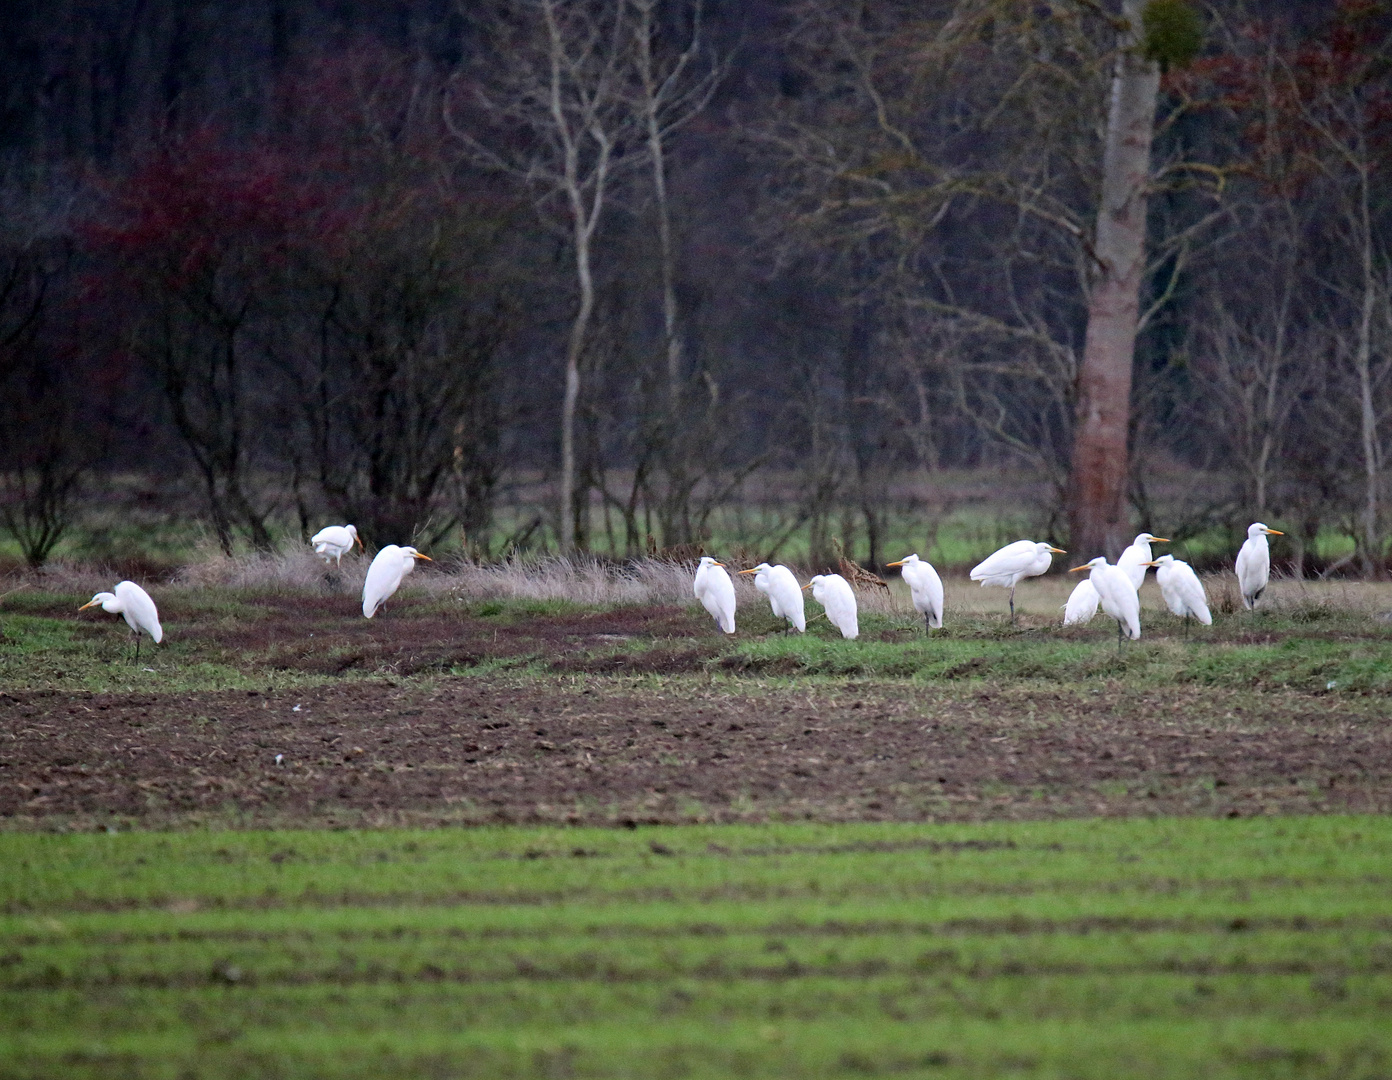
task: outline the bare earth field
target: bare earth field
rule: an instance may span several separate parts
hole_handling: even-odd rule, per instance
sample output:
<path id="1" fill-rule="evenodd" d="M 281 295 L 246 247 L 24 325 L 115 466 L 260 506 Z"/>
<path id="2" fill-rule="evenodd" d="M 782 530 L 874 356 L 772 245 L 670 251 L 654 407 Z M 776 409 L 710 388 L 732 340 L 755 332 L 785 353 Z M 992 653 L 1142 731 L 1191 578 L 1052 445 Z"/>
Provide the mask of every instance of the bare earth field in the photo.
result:
<path id="1" fill-rule="evenodd" d="M 110 621 L 76 621 L 62 603 L 36 603 L 29 617 L 71 622 L 75 649 L 88 646 L 118 691 L 62 689 L 69 672 L 57 671 L 51 688 L 0 692 L 0 819 L 12 827 L 164 825 L 195 820 L 238 825 L 411 824 L 474 822 L 664 823 L 749 820 L 970 820 L 1115 815 L 1383 812 L 1392 806 L 1392 741 L 1385 696 L 1332 694 L 1249 680 L 1239 668 L 1226 685 L 1139 677 L 1174 655 L 1206 657 L 1212 642 L 1183 642 L 1175 625 L 1118 658 L 1100 621 L 1083 634 L 1063 635 L 1026 620 L 1014 636 L 926 642 L 909 619 L 872 626 L 861 643 L 805 638 L 788 648 L 913 650 L 924 662 L 976 652 L 930 678 L 818 675 L 814 656 L 738 652 L 694 613 L 677 607 L 488 614 L 417 603 L 371 622 L 346 615 L 340 598 L 270 596 L 235 614 L 201 613 L 179 596 L 165 603 L 170 642 L 132 666 Z M 228 664 L 254 689 L 178 690 L 155 683 L 187 656 Z M 1062 639 L 1058 663 L 1103 664 L 1097 675 L 1053 679 L 1008 677 L 1022 650 L 1045 648 Z M 1222 647 L 1279 651 L 1295 631 L 1238 627 Z M 768 615 L 749 615 L 753 636 L 783 647 Z M 1300 642 L 1339 639 L 1342 629 L 1299 626 Z"/>

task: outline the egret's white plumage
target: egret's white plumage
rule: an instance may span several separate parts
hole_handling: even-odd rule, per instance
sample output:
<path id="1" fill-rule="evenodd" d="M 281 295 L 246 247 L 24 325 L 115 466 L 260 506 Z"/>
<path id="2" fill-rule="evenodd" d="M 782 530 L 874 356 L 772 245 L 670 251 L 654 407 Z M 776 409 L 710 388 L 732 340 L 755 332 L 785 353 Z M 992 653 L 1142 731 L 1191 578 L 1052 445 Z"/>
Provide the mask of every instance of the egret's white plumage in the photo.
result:
<path id="1" fill-rule="evenodd" d="M 1033 542 L 1021 540 L 1005 546 L 986 558 L 969 572 L 971 580 L 987 585 L 1010 588 L 1010 608 L 1012 621 L 1015 615 L 1013 602 L 1015 588 L 1019 581 L 1025 578 L 1044 574 L 1051 566 L 1053 554 L 1067 553 L 1063 550 L 1042 542 Z"/>
<path id="2" fill-rule="evenodd" d="M 755 574 L 755 587 L 768 598 L 774 617 L 786 619 L 798 632 L 805 632 L 806 627 L 805 610 L 803 593 L 792 571 L 787 566 L 762 563 L 752 569 L 740 571 L 741 574 Z"/>
<path id="3" fill-rule="evenodd" d="M 141 632 L 148 634 L 156 645 L 162 641 L 163 633 L 156 606 L 146 591 L 136 583 L 124 579 L 116 585 L 113 592 L 99 592 L 87 603 L 81 606 L 80 611 L 98 605 L 106 612 L 122 615 L 136 638 L 136 658 L 138 659 Z"/>
<path id="4" fill-rule="evenodd" d="M 1100 604 L 1100 596 L 1089 578 L 1084 578 L 1073 590 L 1065 606 L 1063 625 L 1067 626 L 1087 624 L 1096 614 Z"/>
<path id="5" fill-rule="evenodd" d="M 1169 543 L 1166 538 L 1157 537 L 1147 532 L 1142 532 L 1136 536 L 1132 544 L 1123 550 L 1116 565 L 1125 573 L 1138 591 L 1144 583 L 1147 570 L 1153 558 L 1151 543 Z"/>
<path id="6" fill-rule="evenodd" d="M 378 552 L 370 566 L 364 583 L 363 594 L 363 613 L 366 618 L 372 618 L 384 602 L 396 592 L 405 576 L 413 570 L 416 560 L 432 561 L 411 546 L 387 545 Z"/>
<path id="7" fill-rule="evenodd" d="M 1105 557 L 1099 556 L 1083 566 L 1072 568 L 1071 572 L 1090 569 L 1090 580 L 1099 597 L 1102 610 L 1118 622 L 1118 642 L 1123 632 L 1134 641 L 1140 639 L 1139 608 L 1139 597 L 1128 576 L 1123 570 L 1108 563 Z"/>
<path id="8" fill-rule="evenodd" d="M 1244 606 L 1249 609 L 1253 609 L 1267 586 L 1269 580 L 1270 560 L 1267 535 L 1284 535 L 1280 531 L 1271 529 L 1262 523 L 1253 523 L 1248 530 L 1248 537 L 1242 546 L 1237 557 L 1235 567 Z"/>
<path id="9" fill-rule="evenodd" d="M 1191 616 L 1204 625 L 1212 625 L 1212 619 L 1208 606 L 1204 587 L 1190 565 L 1167 554 L 1155 561 L 1157 581 L 1167 606 L 1173 614 L 1187 619 Z"/>
<path id="10" fill-rule="evenodd" d="M 321 530 L 312 537 L 310 541 L 314 551 L 327 563 L 332 559 L 338 565 L 341 561 L 342 555 L 349 552 L 355 542 L 361 547 L 362 545 L 355 526 L 351 525 L 329 526 Z"/>
<path id="11" fill-rule="evenodd" d="M 909 585 L 915 610 L 924 615 L 927 628 L 942 628 L 944 592 L 940 577 L 932 565 L 918 557 L 916 552 L 899 561 L 886 564 L 901 567 L 902 578 Z"/>
<path id="12" fill-rule="evenodd" d="M 728 634 L 735 633 L 735 617 L 736 599 L 733 583 L 723 565 L 710 556 L 701 558 L 693 584 L 693 593 L 715 620 L 722 631 Z"/>
<path id="13" fill-rule="evenodd" d="M 811 588 L 814 598 L 825 610 L 828 620 L 842 632 L 844 639 L 855 639 L 858 635 L 857 603 L 853 588 L 840 574 L 814 575 L 806 588 Z"/>

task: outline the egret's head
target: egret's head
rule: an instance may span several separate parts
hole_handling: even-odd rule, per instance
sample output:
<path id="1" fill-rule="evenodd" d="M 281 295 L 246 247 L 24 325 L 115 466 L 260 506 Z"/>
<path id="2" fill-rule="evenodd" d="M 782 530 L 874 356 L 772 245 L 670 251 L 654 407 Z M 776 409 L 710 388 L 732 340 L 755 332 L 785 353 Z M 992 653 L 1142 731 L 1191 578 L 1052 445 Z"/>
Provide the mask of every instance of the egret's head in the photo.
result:
<path id="1" fill-rule="evenodd" d="M 1280 531 L 1272 529 L 1262 523 L 1253 523 L 1249 528 L 1247 534 L 1249 538 L 1255 538 L 1261 535 L 1285 535 Z"/>
<path id="2" fill-rule="evenodd" d="M 700 560 L 699 567 L 704 568 L 715 566 L 722 566 L 725 565 L 721 563 L 713 557 L 709 556 L 703 556 Z"/>
<path id="3" fill-rule="evenodd" d="M 1067 554 L 1066 550 L 1058 548 L 1047 543 L 1041 542 L 1036 544 L 1037 551 L 1040 553 L 1047 552 L 1054 554 Z"/>
<path id="4" fill-rule="evenodd" d="M 769 563 L 763 562 L 752 568 L 738 571 L 739 574 L 759 574 L 769 572 L 772 568 Z"/>
<path id="5" fill-rule="evenodd" d="M 1161 538 L 1147 532 L 1142 532 L 1136 536 L 1134 543 L 1136 544 L 1167 543 L 1171 542 L 1166 538 Z"/>
<path id="6" fill-rule="evenodd" d="M 886 564 L 888 567 L 903 566 L 918 563 L 920 560 L 916 553 L 905 557 L 904 559 Z"/>
<path id="7" fill-rule="evenodd" d="M 348 524 L 345 529 L 350 533 L 354 541 L 358 544 L 359 548 L 365 550 L 356 528 L 354 525 Z"/>
<path id="8" fill-rule="evenodd" d="M 1167 554 L 1160 557 L 1147 565 L 1158 567 L 1170 565 L 1176 561 L 1173 555 Z"/>
<path id="9" fill-rule="evenodd" d="M 1069 572 L 1074 572 L 1093 569 L 1097 567 L 1108 565 L 1105 556 L 1098 556 L 1087 563 L 1083 565 L 1071 568 Z"/>
<path id="10" fill-rule="evenodd" d="M 421 553 L 412 546 L 405 546 L 400 548 L 400 553 L 408 560 L 416 560 L 433 561 L 430 557 Z"/>
<path id="11" fill-rule="evenodd" d="M 802 586 L 803 590 L 811 589 L 825 580 L 825 575 L 814 575 L 806 585 Z"/>
<path id="12" fill-rule="evenodd" d="M 78 610 L 85 610 L 92 607 L 100 605 L 106 610 L 113 610 L 107 607 L 108 604 L 117 604 L 117 598 L 112 592 L 99 592 L 87 603 L 81 606 Z"/>

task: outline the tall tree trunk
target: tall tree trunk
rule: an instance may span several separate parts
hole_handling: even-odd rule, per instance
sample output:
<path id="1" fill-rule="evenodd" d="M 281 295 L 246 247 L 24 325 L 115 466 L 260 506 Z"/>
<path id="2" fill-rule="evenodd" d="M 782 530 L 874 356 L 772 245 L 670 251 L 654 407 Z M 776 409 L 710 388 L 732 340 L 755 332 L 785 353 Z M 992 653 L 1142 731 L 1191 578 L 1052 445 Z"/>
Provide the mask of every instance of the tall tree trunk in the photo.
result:
<path id="1" fill-rule="evenodd" d="M 1376 287 L 1368 171 L 1366 164 L 1360 173 L 1360 197 L 1359 214 L 1362 300 L 1355 358 L 1359 389 L 1361 450 L 1363 455 L 1365 485 L 1361 540 L 1363 573 L 1371 578 L 1381 571 L 1381 543 L 1378 533 L 1378 513 L 1380 476 L 1377 422 L 1373 399 L 1372 332 Z"/>
<path id="2" fill-rule="evenodd" d="M 1067 500 L 1071 549 L 1083 558 L 1103 554 L 1115 559 L 1130 538 L 1125 498 L 1128 473 L 1128 436 L 1134 351 L 1139 315 L 1139 294 L 1144 275 L 1148 178 L 1159 78 L 1158 66 L 1141 55 L 1138 38 L 1143 0 L 1124 0 L 1123 13 L 1131 28 L 1124 33 L 1113 76 L 1104 150 L 1102 193 L 1095 238 L 1097 265 L 1089 302 L 1085 349 L 1078 375 L 1075 431 Z"/>

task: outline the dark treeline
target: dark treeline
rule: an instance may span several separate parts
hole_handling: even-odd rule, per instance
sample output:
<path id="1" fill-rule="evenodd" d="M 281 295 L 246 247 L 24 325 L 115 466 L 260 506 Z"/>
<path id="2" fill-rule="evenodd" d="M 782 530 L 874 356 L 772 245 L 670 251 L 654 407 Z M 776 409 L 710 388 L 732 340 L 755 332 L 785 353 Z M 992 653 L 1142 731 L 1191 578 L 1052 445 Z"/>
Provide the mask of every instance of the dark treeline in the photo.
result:
<path id="1" fill-rule="evenodd" d="M 1182 535 L 1264 519 L 1288 525 L 1299 561 L 1322 530 L 1352 537 L 1363 573 L 1385 566 L 1392 385 L 1391 10 L 1381 2 L 906 0 L 334 0 L 20 0 L 0 7 L 0 520 L 35 566 L 80 522 L 89 499 L 125 476 L 209 523 L 224 550 L 351 519 L 369 542 L 463 543 L 477 555 L 518 547 L 657 549 L 701 543 L 718 512 L 756 487 L 783 500 L 787 534 L 805 530 L 814 562 L 852 531 L 860 558 L 880 564 L 887 521 L 943 470 L 1011 465 L 1043 478 L 1053 494 L 1039 527 L 1066 542 L 1082 364 L 1107 259 L 1096 250 L 1109 98 L 1121 49 L 1161 71 L 1143 216 L 1146 224 L 1123 468 L 1128 524 Z M 1157 474 L 1194 476 L 1185 497 L 1158 504 Z"/>

